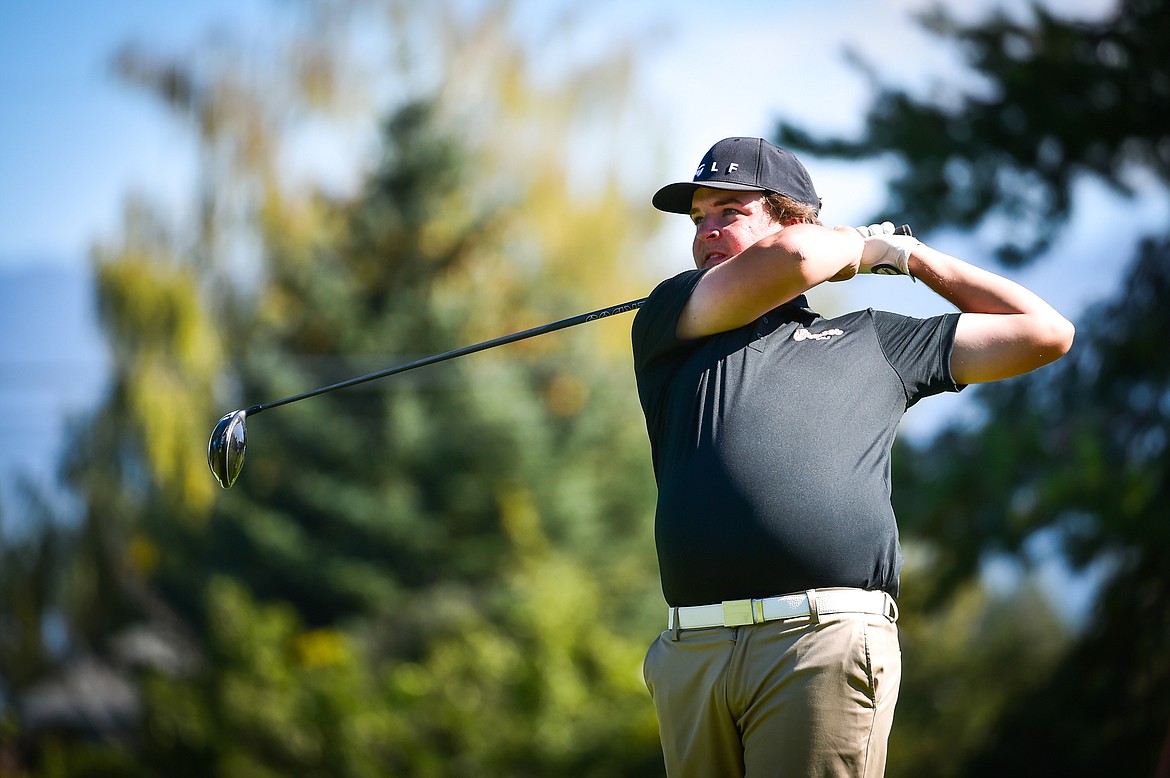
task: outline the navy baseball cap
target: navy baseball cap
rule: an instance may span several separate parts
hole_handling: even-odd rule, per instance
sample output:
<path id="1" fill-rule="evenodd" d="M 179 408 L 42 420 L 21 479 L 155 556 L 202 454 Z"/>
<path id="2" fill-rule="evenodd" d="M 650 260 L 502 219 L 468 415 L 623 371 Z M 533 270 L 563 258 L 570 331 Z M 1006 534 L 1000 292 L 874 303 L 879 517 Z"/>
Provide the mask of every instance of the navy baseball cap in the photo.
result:
<path id="1" fill-rule="evenodd" d="M 669 184 L 658 190 L 652 200 L 654 207 L 665 212 L 689 214 L 692 206 L 693 193 L 700 187 L 740 191 L 757 191 L 784 194 L 797 201 L 820 209 L 821 201 L 815 190 L 808 172 L 799 160 L 790 152 L 776 146 L 761 138 L 733 137 L 719 141 L 703 157 L 692 181 Z"/>

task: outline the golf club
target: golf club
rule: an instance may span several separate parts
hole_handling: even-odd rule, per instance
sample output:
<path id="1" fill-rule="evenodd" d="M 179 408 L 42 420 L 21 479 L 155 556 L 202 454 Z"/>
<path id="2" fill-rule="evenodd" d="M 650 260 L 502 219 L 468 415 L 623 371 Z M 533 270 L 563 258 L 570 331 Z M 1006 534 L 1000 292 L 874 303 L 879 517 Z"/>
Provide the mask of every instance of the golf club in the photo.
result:
<path id="1" fill-rule="evenodd" d="M 208 445 L 207 456 L 210 469 L 221 486 L 226 489 L 233 485 L 242 469 L 247 445 L 246 419 L 266 410 L 374 380 L 544 334 L 588 322 L 636 310 L 645 302 L 645 298 L 601 309 L 537 327 L 413 361 L 278 400 L 227 413 L 219 421 L 213 430 Z"/>
<path id="2" fill-rule="evenodd" d="M 642 306 L 646 297 L 586 313 L 537 327 L 413 361 L 274 401 L 227 413 L 215 425 L 208 443 L 207 456 L 209 466 L 214 476 L 224 489 L 230 488 L 236 481 L 242 469 L 247 447 L 247 418 L 273 408 L 433 364 L 611 316 L 634 311 Z M 902 225 L 895 230 L 895 234 L 912 235 L 909 225 Z"/>

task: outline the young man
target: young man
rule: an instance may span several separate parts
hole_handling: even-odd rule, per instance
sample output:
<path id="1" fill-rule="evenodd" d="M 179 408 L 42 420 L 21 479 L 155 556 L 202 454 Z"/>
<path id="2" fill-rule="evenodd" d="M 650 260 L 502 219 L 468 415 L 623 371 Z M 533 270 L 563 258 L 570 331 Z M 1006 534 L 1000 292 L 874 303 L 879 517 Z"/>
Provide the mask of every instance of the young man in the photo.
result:
<path id="1" fill-rule="evenodd" d="M 639 311 L 633 326 L 634 364 L 658 482 L 656 538 L 663 589 L 669 608 L 668 627 L 648 651 L 643 672 L 656 706 L 668 775 L 725 778 L 732 776 L 882 776 L 901 672 L 896 603 L 902 559 L 890 496 L 890 451 L 901 415 L 921 397 L 1026 373 L 1066 354 L 1073 340 L 1073 326 L 1037 296 L 1011 281 L 892 232 L 892 225 L 826 228 L 818 220 L 820 201 L 806 170 L 792 154 L 758 138 L 727 138 L 709 149 L 692 181 L 666 185 L 652 199 L 659 210 L 689 215 L 696 227 L 692 250 L 695 268 L 659 284 Z M 869 309 L 827 320 L 810 310 L 803 293 L 820 284 L 872 272 L 912 275 L 961 311 L 921 320 Z"/>

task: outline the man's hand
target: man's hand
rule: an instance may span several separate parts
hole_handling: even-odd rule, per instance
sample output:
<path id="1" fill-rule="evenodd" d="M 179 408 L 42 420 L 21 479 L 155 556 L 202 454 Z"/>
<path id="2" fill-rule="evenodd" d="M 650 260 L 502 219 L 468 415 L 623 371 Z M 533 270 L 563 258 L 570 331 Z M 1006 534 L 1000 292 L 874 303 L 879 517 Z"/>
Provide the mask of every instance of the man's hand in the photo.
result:
<path id="1" fill-rule="evenodd" d="M 911 253 L 921 242 L 912 236 L 895 234 L 895 226 L 889 221 L 878 224 L 854 228 L 865 240 L 861 261 L 857 272 L 863 274 L 910 275 L 908 263 Z"/>

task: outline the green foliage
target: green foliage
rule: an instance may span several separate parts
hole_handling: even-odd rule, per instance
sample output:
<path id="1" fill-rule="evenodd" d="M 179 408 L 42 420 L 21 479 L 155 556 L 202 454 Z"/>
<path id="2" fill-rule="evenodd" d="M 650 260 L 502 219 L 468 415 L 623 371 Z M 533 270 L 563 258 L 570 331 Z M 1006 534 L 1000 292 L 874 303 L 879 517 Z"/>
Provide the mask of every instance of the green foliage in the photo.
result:
<path id="1" fill-rule="evenodd" d="M 52 523 L 52 512 L 30 489 L 25 497 L 33 514 L 41 521 L 43 528 L 38 532 L 20 533 L 5 525 L 5 513 L 0 507 L 0 699 L 11 699 L 19 695 L 31 681 L 46 672 L 51 665 L 50 650 L 45 644 L 43 622 L 46 614 L 59 614 L 64 603 L 64 587 L 55 572 L 68 559 L 71 545 L 68 532 Z"/>
<path id="2" fill-rule="evenodd" d="M 924 542 L 911 540 L 906 554 L 912 561 L 904 573 L 899 626 L 903 658 L 903 676 L 896 719 L 889 746 L 888 775 L 952 777 L 963 773 L 964 764 L 993 738 L 1004 716 L 1018 698 L 1045 685 L 1055 663 L 1065 655 L 1072 636 L 1033 581 L 1005 595 L 992 595 L 977 581 L 965 581 L 943 603 L 930 606 L 923 585 L 932 574 L 930 555 L 917 554 Z"/>
<path id="3" fill-rule="evenodd" d="M 506 36 L 504 5 L 465 25 L 430 30 L 439 47 L 471 37 L 477 46 L 452 46 L 453 82 L 385 110 L 378 154 L 351 195 L 298 190 L 279 179 L 281 149 L 307 112 L 343 104 L 345 57 L 334 4 L 311 4 L 303 49 L 293 45 L 289 68 L 240 72 L 229 52 L 188 64 L 129 49 L 118 58 L 120 72 L 191 123 L 203 160 L 198 211 L 174 225 L 146 200 L 129 203 L 122 234 L 96 251 L 102 319 L 116 359 L 106 404 L 78 429 L 67 471 L 87 510 L 59 574 L 69 642 L 63 664 L 90 653 L 107 658 L 112 671 L 139 681 L 140 725 L 116 744 L 27 732 L 39 774 L 82 775 L 107 762 L 126 775 L 655 775 L 662 770 L 652 706 L 639 675 L 642 654 L 661 621 L 651 533 L 653 480 L 627 352 L 628 320 L 607 321 L 248 417 L 248 463 L 232 491 L 218 491 L 203 462 L 207 430 L 230 402 L 242 407 L 426 355 L 635 296 L 649 283 L 620 268 L 629 237 L 622 227 L 597 237 L 593 223 L 629 209 L 609 180 L 587 196 L 571 183 L 563 147 L 591 77 L 576 75 L 542 100 L 522 52 Z M 198 658 L 192 665 L 133 660 L 115 650 L 126 628 L 145 623 Z M 477 102 L 452 99 L 463 74 L 476 73 Z M 461 123 L 476 106 L 493 121 L 470 134 Z M 42 649 L 34 646 L 29 672 L 51 672 Z M 415 24 L 457 24 L 420 10 Z M 515 143 L 536 121 L 541 143 Z M 384 21 L 375 2 L 349 9 Z M 44 606 L 33 602 L 28 623 L 44 617 Z M 311 52 L 313 77 L 300 69 Z"/>
<path id="4" fill-rule="evenodd" d="M 458 628 L 433 641 L 419 661 L 395 666 L 387 676 L 392 708 L 411 710 L 406 730 L 395 741 L 398 769 L 408 775 L 646 775 L 660 769 L 656 723 L 639 672 L 646 641 L 630 624 L 643 624 L 616 600 L 614 587 L 573 553 L 557 549 L 544 534 L 532 494 L 518 489 L 504 497 L 501 507 L 511 551 L 502 571 L 508 581 L 491 616 L 469 608 L 460 615 Z M 626 598 L 649 599 L 650 591 L 627 590 Z M 453 603 L 448 599 L 441 606 L 449 611 Z"/>
<path id="5" fill-rule="evenodd" d="M 203 665 L 191 679 L 154 675 L 143 683 L 149 726 L 142 753 L 153 774 L 247 776 L 288 775 L 372 776 L 385 774 L 379 757 L 394 733 L 394 721 L 382 710 L 383 700 L 370 692 L 377 686 L 350 636 L 331 628 L 306 630 L 288 604 L 260 605 L 229 578 L 215 578 L 207 589 L 208 628 Z"/>

